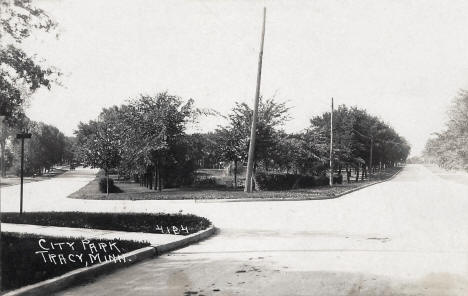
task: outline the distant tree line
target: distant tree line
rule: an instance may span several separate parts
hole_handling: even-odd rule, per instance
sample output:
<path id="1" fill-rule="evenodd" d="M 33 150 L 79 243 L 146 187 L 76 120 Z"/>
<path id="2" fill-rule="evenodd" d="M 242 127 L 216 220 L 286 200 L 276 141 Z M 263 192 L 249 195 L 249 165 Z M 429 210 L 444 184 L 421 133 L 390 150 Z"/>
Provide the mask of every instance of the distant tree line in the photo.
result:
<path id="1" fill-rule="evenodd" d="M 468 91 L 462 89 L 457 96 L 453 100 L 448 113 L 448 121 L 446 124 L 446 129 L 440 132 L 435 134 L 435 137 L 428 140 L 423 153 L 424 158 L 426 161 L 433 162 L 444 168 L 451 169 L 457 169 L 468 170 Z"/>
<path id="2" fill-rule="evenodd" d="M 31 139 L 25 139 L 24 166 L 24 172 L 26 176 L 41 175 L 51 169 L 54 165 L 63 164 L 69 165 L 73 163 L 75 144 L 74 138 L 65 136 L 59 129 L 51 125 L 40 122 L 31 121 L 24 116 L 21 123 L 13 127 L 4 125 L 0 134 L 0 139 L 2 146 L 2 154 L 4 155 L 1 168 L 1 174 L 4 178 L 7 172 L 18 175 L 20 172 L 21 140 L 16 139 L 16 134 L 25 131 L 32 134 Z"/>

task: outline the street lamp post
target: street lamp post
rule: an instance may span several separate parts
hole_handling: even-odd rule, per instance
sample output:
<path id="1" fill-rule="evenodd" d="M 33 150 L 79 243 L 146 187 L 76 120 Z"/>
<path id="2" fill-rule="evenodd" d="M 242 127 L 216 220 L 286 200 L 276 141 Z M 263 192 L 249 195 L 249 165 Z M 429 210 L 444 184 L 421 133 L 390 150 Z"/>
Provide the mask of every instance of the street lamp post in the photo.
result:
<path id="1" fill-rule="evenodd" d="M 19 139 L 21 139 L 21 171 L 20 175 L 21 180 L 20 191 L 20 214 L 22 214 L 23 210 L 23 188 L 24 168 L 24 140 L 28 138 L 31 138 L 31 133 L 28 133 L 25 132 L 17 134 L 16 138 Z"/>

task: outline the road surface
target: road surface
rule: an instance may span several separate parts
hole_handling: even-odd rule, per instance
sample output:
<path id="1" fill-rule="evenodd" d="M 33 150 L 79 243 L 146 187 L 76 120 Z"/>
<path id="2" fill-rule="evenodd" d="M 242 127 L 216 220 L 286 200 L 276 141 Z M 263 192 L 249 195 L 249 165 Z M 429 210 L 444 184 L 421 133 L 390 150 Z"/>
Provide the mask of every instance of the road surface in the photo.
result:
<path id="1" fill-rule="evenodd" d="M 410 165 L 394 179 L 350 194 L 338 199 L 315 201 L 254 202 L 234 203 L 179 201 L 85 201 L 66 199 L 63 195 L 82 186 L 86 177 L 58 177 L 48 181 L 26 184 L 27 192 L 34 195 L 24 207 L 29 210 L 76 210 L 99 211 L 174 212 L 183 211 L 207 217 L 221 230 L 218 235 L 200 243 L 136 265 L 99 278 L 96 282 L 62 291 L 59 295 L 360 295 L 468 295 L 468 175 L 454 176 L 419 165 Z M 2 210 L 14 206 L 14 194 L 13 185 L 2 192 Z"/>

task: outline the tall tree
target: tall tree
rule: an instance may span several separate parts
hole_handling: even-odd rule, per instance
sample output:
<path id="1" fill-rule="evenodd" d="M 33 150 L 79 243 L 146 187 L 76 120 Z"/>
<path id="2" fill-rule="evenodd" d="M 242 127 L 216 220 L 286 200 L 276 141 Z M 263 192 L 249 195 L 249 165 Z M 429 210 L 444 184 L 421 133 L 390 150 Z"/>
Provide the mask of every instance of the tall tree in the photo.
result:
<path id="1" fill-rule="evenodd" d="M 429 139 L 426 145 L 424 153 L 425 158 L 433 161 L 442 167 L 450 169 L 457 169 L 468 170 L 468 91 L 464 90 L 461 90 L 458 95 L 454 98 L 450 107 L 448 115 L 449 119 L 446 125 L 446 130 L 436 134 L 436 137 Z"/>
<path id="2" fill-rule="evenodd" d="M 142 95 L 126 104 L 119 107 L 115 106 L 102 111 L 99 121 L 91 121 L 86 124 L 81 123 L 77 132 L 77 149 L 85 164 L 107 170 L 111 168 L 118 168 L 120 173 L 129 176 L 138 175 L 149 187 L 161 190 L 163 186 L 171 186 L 190 182 L 195 165 L 195 161 L 191 156 L 189 139 L 185 133 L 186 124 L 192 121 L 198 111 L 193 109 L 193 100 L 184 101 L 180 98 L 166 93 L 160 93 L 155 96 Z"/>
<path id="3" fill-rule="evenodd" d="M 278 102 L 273 99 L 266 99 L 260 98 L 258 119 L 256 135 L 255 156 L 255 160 L 256 166 L 262 165 L 264 169 L 268 170 L 271 165 L 275 154 L 277 141 L 277 134 L 282 126 L 289 118 L 288 112 L 289 110 L 285 103 Z M 242 154 L 239 149 L 234 149 L 237 154 L 237 159 L 242 160 L 244 155 L 247 155 L 249 147 L 250 129 L 252 121 L 253 110 L 245 103 L 235 103 L 235 106 L 227 117 L 229 120 L 229 125 L 225 127 L 224 132 L 228 131 L 236 139 L 232 143 L 237 146 L 245 146 Z"/>
<path id="4" fill-rule="evenodd" d="M 132 163 L 131 167 L 138 167 L 140 174 L 144 168 L 144 173 L 150 176 L 151 185 L 154 178 L 156 189 L 161 190 L 164 185 L 170 185 L 170 181 L 180 182 L 185 182 L 186 177 L 177 176 L 178 170 L 185 168 L 188 170 L 184 173 L 189 173 L 191 164 L 185 159 L 185 150 L 189 147 L 184 147 L 185 143 L 185 132 L 186 124 L 194 118 L 193 100 L 188 100 L 185 104 L 180 97 L 176 97 L 165 92 L 153 96 L 141 95 L 138 99 L 131 101 L 129 105 L 124 108 L 126 112 L 122 112 L 124 126 L 132 132 L 124 132 L 127 138 L 123 139 L 125 150 L 123 153 L 126 163 Z M 177 181 L 174 179 L 181 179 Z"/>
<path id="5" fill-rule="evenodd" d="M 22 41 L 36 31 L 43 31 L 48 32 L 52 30 L 56 27 L 56 23 L 41 9 L 35 7 L 31 4 L 32 0 L 0 0 L 0 10 L 1 14 L 0 23 L 0 114 L 6 117 L 5 123 L 11 127 L 20 125 L 20 122 L 24 120 L 23 106 L 26 99 L 40 87 L 50 88 L 53 81 L 57 81 L 57 77 L 61 74 L 55 69 L 51 67 L 45 67 L 39 64 L 36 59 L 28 55 L 21 47 Z M 4 129 L 0 130 L 1 162 L 4 165 L 5 153 L 5 147 L 8 136 L 8 132 Z M 1 170 L 2 177 L 6 173 L 3 165 Z"/>
<path id="6" fill-rule="evenodd" d="M 216 135 L 215 139 L 217 146 L 217 154 L 220 160 L 234 164 L 233 170 L 234 178 L 234 188 L 237 188 L 237 178 L 239 162 L 242 165 L 247 159 L 248 146 L 248 142 L 246 139 L 245 134 L 243 135 L 241 129 L 234 128 L 232 125 L 228 127 L 221 127 L 217 129 L 215 135 Z"/>
<path id="7" fill-rule="evenodd" d="M 107 186 L 107 195 L 109 192 L 109 171 L 117 167 L 120 161 L 121 157 L 119 153 L 120 145 L 118 134 L 117 118 L 112 109 L 104 109 L 101 113 L 97 121 L 91 121 L 87 123 L 80 123 L 76 132 L 77 150 L 78 158 L 84 165 L 102 169 L 105 173 Z"/>
<path id="8" fill-rule="evenodd" d="M 28 37 L 35 31 L 44 31 L 48 32 L 56 27 L 56 23 L 52 21 L 45 11 L 39 8 L 33 7 L 30 0 L 1 0 L 0 5 L 2 12 L 2 17 L 0 23 L 0 109 L 10 123 L 13 121 L 22 113 L 22 106 L 26 97 L 41 87 L 50 88 L 52 81 L 57 78 L 53 74 L 60 74 L 54 68 L 40 66 L 34 58 L 25 53 L 20 47 L 23 40 Z"/>

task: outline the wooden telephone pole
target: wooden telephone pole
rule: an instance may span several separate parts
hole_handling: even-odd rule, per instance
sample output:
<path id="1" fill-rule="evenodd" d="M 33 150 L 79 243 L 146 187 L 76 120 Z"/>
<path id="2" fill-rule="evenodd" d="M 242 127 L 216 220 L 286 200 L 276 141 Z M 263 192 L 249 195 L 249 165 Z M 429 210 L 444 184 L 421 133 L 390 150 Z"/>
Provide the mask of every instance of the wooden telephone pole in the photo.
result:
<path id="1" fill-rule="evenodd" d="M 333 98 L 331 98 L 331 107 L 330 126 L 330 171 L 329 184 L 331 188 L 333 185 L 333 113 L 334 109 Z"/>
<path id="2" fill-rule="evenodd" d="M 263 21 L 261 39 L 259 58 L 258 64 L 257 81 L 255 97 L 253 114 L 251 130 L 250 142 L 249 146 L 248 163 L 247 168 L 246 181 L 244 191 L 247 192 L 252 192 L 252 182 L 255 152 L 255 147 L 256 129 L 258 118 L 258 108 L 260 92 L 261 77 L 262 65 L 263 52 L 265 31 L 266 7 L 264 7 L 263 14 Z"/>

